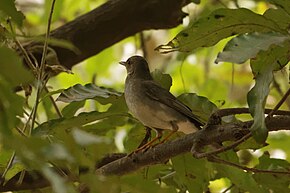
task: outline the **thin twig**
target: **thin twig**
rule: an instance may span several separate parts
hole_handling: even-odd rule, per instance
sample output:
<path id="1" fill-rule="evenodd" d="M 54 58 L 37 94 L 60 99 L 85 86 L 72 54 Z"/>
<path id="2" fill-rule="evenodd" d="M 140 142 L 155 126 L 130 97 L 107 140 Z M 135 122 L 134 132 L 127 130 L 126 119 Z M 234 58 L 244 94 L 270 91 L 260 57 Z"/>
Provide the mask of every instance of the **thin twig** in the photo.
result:
<path id="1" fill-rule="evenodd" d="M 186 56 L 184 56 L 181 63 L 179 70 L 180 77 L 182 82 L 184 92 L 186 92 L 185 84 L 184 77 L 182 71 L 183 65 L 186 58 Z"/>
<path id="2" fill-rule="evenodd" d="M 282 98 L 277 104 L 274 108 L 268 115 L 268 117 L 272 117 L 281 106 L 286 100 L 290 94 L 290 87 Z"/>
<path id="3" fill-rule="evenodd" d="M 236 185 L 232 184 L 230 185 L 232 186 L 230 186 L 223 191 L 222 193 L 225 193 L 231 189 Z"/>
<path id="4" fill-rule="evenodd" d="M 50 94 L 49 98 L 57 114 L 59 118 L 63 117 L 59 109 L 54 100 L 52 96 Z M 44 89 L 48 94 L 49 92 L 49 91 L 47 87 L 45 86 L 44 85 Z"/>
<path id="5" fill-rule="evenodd" d="M 21 51 L 23 53 L 24 57 L 25 60 L 27 64 L 30 68 L 34 74 L 35 76 L 36 74 L 36 68 L 33 64 L 33 63 L 30 58 L 28 54 L 24 48 L 16 37 L 16 33 L 15 33 L 12 25 L 10 21 L 9 20 L 9 24 L 12 35 L 14 41 Z"/>
<path id="6" fill-rule="evenodd" d="M 240 139 L 236 141 L 230 145 L 224 147 L 211 151 L 203 153 L 194 153 L 193 156 L 197 158 L 201 158 L 210 156 L 219 154 L 220 153 L 227 151 L 236 147 L 240 144 L 247 140 L 247 139 L 251 137 L 251 133 L 249 133 L 247 134 Z"/>
<path id="7" fill-rule="evenodd" d="M 6 166 L 4 171 L 1 176 L 1 179 L 4 179 L 8 171 L 11 167 L 15 158 L 15 151 L 14 151 L 11 156 L 7 164 L 7 166 Z M 5 182 L 4 181 L 2 182 L 1 183 L 1 184 Z"/>
<path id="8" fill-rule="evenodd" d="M 39 103 L 40 96 L 43 89 L 45 85 L 45 61 L 47 53 L 48 45 L 48 40 L 50 33 L 50 29 L 53 11 L 54 10 L 55 0 L 53 0 L 52 3 L 51 7 L 48 21 L 47 28 L 44 45 L 43 50 L 42 57 L 41 61 L 40 66 L 37 73 L 37 87 L 35 103 L 33 108 L 32 113 L 31 126 L 28 133 L 28 136 L 30 136 L 34 127 L 37 111 Z M 24 176 L 25 174 L 25 170 L 23 170 L 20 175 L 19 179 L 17 183 L 21 184 L 23 181 Z M 27 127 L 23 128 L 26 129 L 26 128 Z"/>
<path id="9" fill-rule="evenodd" d="M 215 156 L 211 157 L 210 156 L 209 161 L 210 161 L 222 164 L 228 165 L 233 167 L 255 173 L 262 173 L 277 174 L 290 175 L 290 172 L 286 171 L 280 171 L 266 170 L 254 168 L 251 168 L 234 163 L 226 160 L 221 159 Z"/>

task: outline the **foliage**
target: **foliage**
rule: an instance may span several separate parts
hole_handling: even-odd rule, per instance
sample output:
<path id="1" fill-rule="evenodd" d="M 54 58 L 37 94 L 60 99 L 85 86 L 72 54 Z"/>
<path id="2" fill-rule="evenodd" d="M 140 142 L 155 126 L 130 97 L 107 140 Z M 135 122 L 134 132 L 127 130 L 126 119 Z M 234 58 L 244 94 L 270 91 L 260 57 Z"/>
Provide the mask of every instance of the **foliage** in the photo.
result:
<path id="1" fill-rule="evenodd" d="M 14 0 L 0 0 L 0 7 L 0 142 L 0 171 L 5 182 L 19 175 L 19 182 L 26 172 L 37 171 L 50 182 L 51 187 L 41 189 L 40 192 L 72 193 L 77 192 L 85 185 L 93 192 L 220 192 L 229 187 L 230 192 L 286 192 L 290 184 L 289 175 L 282 174 L 253 172 L 203 159 L 195 159 L 189 153 L 172 158 L 165 164 L 151 166 L 135 173 L 122 176 L 100 176 L 95 173 L 96 165 L 108 153 L 123 152 L 129 153 L 135 149 L 144 137 L 145 131 L 139 122 L 129 114 L 122 93 L 125 75 L 124 68 L 115 65 L 122 57 L 126 58 L 134 53 L 120 53 L 124 48 L 134 46 L 140 50 L 134 43 L 134 38 L 129 38 L 93 57 L 88 59 L 72 69 L 74 75 L 62 73 L 52 78 L 44 76 L 42 80 L 37 77 L 41 71 L 29 70 L 23 66 L 19 53 L 18 39 L 41 41 L 46 41 L 38 37 L 27 37 L 21 32 L 28 31 L 30 36 L 37 31 L 45 32 L 46 21 L 50 12 L 51 1 L 45 1 L 42 12 L 37 13 L 34 8 L 23 13 L 16 8 Z M 290 171 L 289 133 L 270 134 L 265 123 L 265 107 L 273 108 L 285 90 L 289 88 L 288 79 L 285 75 L 290 56 L 290 4 L 289 0 L 251 1 L 256 6 L 231 9 L 209 0 L 200 1 L 194 0 L 195 6 L 187 8 L 192 18 L 192 11 L 200 19 L 193 18 L 188 26 L 182 26 L 166 31 L 166 40 L 177 34 L 167 45 L 156 46 L 155 32 L 145 32 L 149 39 L 153 38 L 147 49 L 163 52 L 180 51 L 167 57 L 166 67 L 156 57 L 149 54 L 148 60 L 161 63 L 150 67 L 164 69 L 152 71 L 152 75 L 157 82 L 175 94 L 181 94 L 178 98 L 188 106 L 206 123 L 210 115 L 220 107 L 248 106 L 254 122 L 250 129 L 256 142 L 260 143 L 258 153 L 253 153 L 251 149 L 257 149 L 257 144 L 250 144 L 241 151 L 227 151 L 218 156 L 225 161 L 259 170 Z M 61 25 L 63 21 L 74 19 L 78 14 L 87 12 L 104 1 L 79 1 L 63 0 L 56 3 L 52 20 L 52 28 Z M 74 51 L 79 54 L 77 49 L 69 43 L 58 40 L 49 41 Z M 225 0 L 223 5 L 232 6 L 240 1 Z M 231 117 L 230 121 L 244 120 L 250 117 Z M 275 157 L 275 152 L 283 152 L 279 159 Z M 281 107 L 285 109 L 290 103 L 286 101 Z M 23 91 L 15 92 L 19 86 Z M 231 78 L 232 69 L 236 75 Z M 236 66 L 229 63 L 242 64 Z M 264 147 L 266 141 L 270 145 Z M 58 62 L 55 67 L 59 69 Z M 254 84 L 251 80 L 253 74 Z M 214 61 L 219 64 L 213 65 Z"/>

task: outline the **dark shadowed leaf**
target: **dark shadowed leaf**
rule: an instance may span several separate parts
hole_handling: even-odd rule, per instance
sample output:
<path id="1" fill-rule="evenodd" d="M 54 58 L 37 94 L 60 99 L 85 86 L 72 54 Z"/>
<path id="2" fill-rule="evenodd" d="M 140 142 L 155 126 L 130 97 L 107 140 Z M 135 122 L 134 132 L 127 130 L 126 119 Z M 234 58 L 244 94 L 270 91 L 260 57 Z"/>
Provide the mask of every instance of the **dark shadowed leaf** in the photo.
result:
<path id="1" fill-rule="evenodd" d="M 15 0 L 1 0 L 0 3 L 0 14 L 1 12 L 8 16 L 12 18 L 12 19 L 18 26 L 22 26 L 23 21 L 25 17 L 22 12 L 18 11 L 17 10 L 15 6 Z"/>
<path id="2" fill-rule="evenodd" d="M 257 173 L 253 175 L 254 179 L 260 184 L 267 189 L 271 190 L 274 192 L 285 192 L 285 187 L 289 187 L 290 183 L 290 179 L 289 176 L 281 174 L 282 175 L 276 174 Z M 286 160 L 271 158 L 270 159 L 269 155 L 263 154 L 259 159 L 259 165 L 256 166 L 257 169 L 260 169 L 272 171 L 285 171 L 285 172 L 290 170 L 290 164 Z"/>
<path id="3" fill-rule="evenodd" d="M 215 167 L 218 173 L 218 177 L 224 177 L 230 179 L 232 183 L 244 192 L 246 192 L 265 193 L 265 191 L 254 179 L 251 173 L 243 171 L 243 170 L 237 168 L 222 164 L 214 164 Z M 229 151 L 222 154 L 220 154 L 220 158 L 234 163 L 239 164 L 238 159 L 236 153 L 232 151 Z"/>
<path id="4" fill-rule="evenodd" d="M 264 32 L 275 31 L 283 33 L 286 33 L 286 31 L 281 30 L 277 24 L 261 15 L 255 13 L 247 9 L 242 8 L 240 9 L 226 9 L 222 8 L 224 9 L 219 9 L 211 13 L 208 17 L 204 17 L 200 19 L 195 22 L 188 28 L 182 31 L 171 41 L 166 45 L 162 45 L 156 48 L 156 50 L 162 53 L 172 52 L 173 51 L 190 52 L 197 48 L 201 47 L 205 47 L 212 46 L 224 38 L 239 34 L 254 32 Z"/>
<path id="5" fill-rule="evenodd" d="M 229 62 L 236 63 L 240 64 L 243 63 L 249 59 L 255 57 L 258 53 L 258 52 L 262 50 L 266 51 L 270 46 L 274 44 L 277 45 L 281 44 L 285 41 L 290 39 L 290 36 L 284 35 L 279 33 L 273 32 L 263 33 L 256 32 L 252 33 L 240 35 L 236 37 L 229 41 L 221 53 L 219 53 L 216 60 L 215 61 L 216 63 L 221 62 Z"/>
<path id="6" fill-rule="evenodd" d="M 274 21 L 281 29 L 285 29 L 287 30 L 289 26 L 290 22 L 290 14 L 288 13 L 283 9 L 279 7 L 276 9 L 268 9 L 263 15 L 267 18 Z"/>
<path id="7" fill-rule="evenodd" d="M 285 10 L 290 16 L 290 1 L 286 0 L 270 0 L 270 2 L 277 6 L 277 7 L 282 9 Z"/>
<path id="8" fill-rule="evenodd" d="M 84 85 L 77 84 L 72 87 L 65 89 L 57 99 L 57 101 L 60 101 L 68 103 L 76 101 L 82 101 L 88 99 L 93 99 L 97 97 L 104 98 L 109 98 L 110 96 L 114 96 L 116 97 L 121 96 L 121 93 L 116 91 L 112 89 L 107 88 L 99 87 L 94 84 L 90 84 L 92 83 Z"/>
<path id="9" fill-rule="evenodd" d="M 12 86 L 18 86 L 21 84 L 29 83 L 33 81 L 33 76 L 32 74 L 28 69 L 24 67 L 19 56 L 12 50 L 6 47 L 0 47 L 0 76 L 4 77 Z"/>
<path id="10" fill-rule="evenodd" d="M 170 75 L 168 74 L 164 74 L 159 70 L 154 70 L 151 74 L 154 80 L 159 83 L 162 87 L 168 90 L 170 90 L 170 88 L 172 85 L 172 79 Z"/>
<path id="11" fill-rule="evenodd" d="M 185 190 L 189 192 L 193 192 L 200 193 L 204 192 L 208 189 L 209 182 L 214 175 L 214 173 L 211 167 L 212 167 L 211 163 L 207 162 L 206 159 L 196 159 L 191 156 L 192 155 L 186 154 L 172 159 L 172 161 L 173 167 L 176 172 L 175 176 L 176 180 L 180 185 L 178 186 L 184 186 Z"/>
<path id="12" fill-rule="evenodd" d="M 63 108 L 61 112 L 63 116 L 67 118 L 72 117 L 74 116 L 77 111 L 85 105 L 85 101 L 74 101 L 76 102 L 72 102 Z"/>
<path id="13" fill-rule="evenodd" d="M 212 113 L 218 109 L 216 105 L 207 99 L 206 97 L 200 96 L 194 93 L 187 93 L 179 96 L 178 95 L 178 99 L 188 106 L 192 111 L 194 115 L 198 116 L 205 124 Z"/>

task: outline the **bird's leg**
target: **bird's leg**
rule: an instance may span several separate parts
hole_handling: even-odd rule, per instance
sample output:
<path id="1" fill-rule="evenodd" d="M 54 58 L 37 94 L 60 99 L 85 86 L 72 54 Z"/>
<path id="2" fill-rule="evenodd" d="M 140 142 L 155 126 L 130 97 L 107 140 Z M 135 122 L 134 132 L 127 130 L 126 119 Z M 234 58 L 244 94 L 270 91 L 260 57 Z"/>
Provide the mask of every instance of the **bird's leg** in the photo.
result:
<path id="1" fill-rule="evenodd" d="M 170 123 L 172 126 L 172 130 L 168 135 L 164 137 L 164 139 L 157 144 L 155 145 L 158 145 L 164 143 L 166 141 L 174 134 L 178 131 L 178 126 L 176 122 L 177 121 L 171 121 Z"/>
<path id="2" fill-rule="evenodd" d="M 145 136 L 141 143 L 139 144 L 138 148 L 139 148 L 146 144 L 147 142 L 148 144 L 149 139 L 150 141 L 151 135 L 151 130 L 153 130 L 149 127 L 145 126 L 146 132 Z"/>
<path id="3" fill-rule="evenodd" d="M 129 156 L 135 153 L 137 153 L 141 151 L 145 151 L 149 149 L 151 146 L 152 148 L 152 144 L 158 140 L 161 139 L 162 135 L 162 130 L 160 129 L 155 129 L 157 132 L 157 134 L 155 138 L 154 138 L 150 141 L 140 147 L 139 147 L 135 150 L 129 154 L 127 155 Z"/>

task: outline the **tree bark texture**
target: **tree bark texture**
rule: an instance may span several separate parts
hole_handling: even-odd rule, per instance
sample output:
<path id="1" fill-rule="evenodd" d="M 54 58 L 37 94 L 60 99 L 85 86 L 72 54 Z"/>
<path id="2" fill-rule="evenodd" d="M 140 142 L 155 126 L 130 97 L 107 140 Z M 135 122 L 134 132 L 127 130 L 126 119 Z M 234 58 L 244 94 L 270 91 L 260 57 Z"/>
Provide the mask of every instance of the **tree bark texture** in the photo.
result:
<path id="1" fill-rule="evenodd" d="M 65 48 L 50 45 L 56 52 L 60 64 L 70 69 L 76 64 L 92 56 L 97 54 L 103 50 L 126 38 L 144 30 L 155 29 L 166 29 L 175 27 L 182 23 L 182 19 L 187 15 L 181 11 L 182 7 L 191 1 L 186 0 L 110 0 L 99 7 L 52 31 L 49 37 L 71 42 L 80 52 L 77 53 Z M 24 46 L 28 49 L 40 44 L 36 42 L 32 42 Z M 33 50 L 35 58 L 40 59 L 41 57 L 41 52 Z"/>

